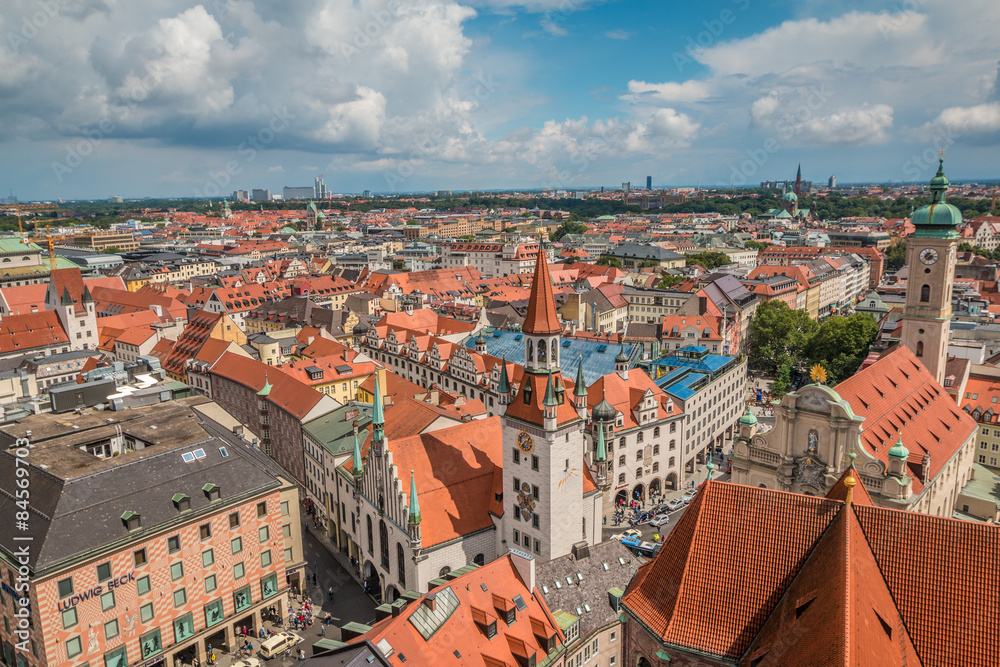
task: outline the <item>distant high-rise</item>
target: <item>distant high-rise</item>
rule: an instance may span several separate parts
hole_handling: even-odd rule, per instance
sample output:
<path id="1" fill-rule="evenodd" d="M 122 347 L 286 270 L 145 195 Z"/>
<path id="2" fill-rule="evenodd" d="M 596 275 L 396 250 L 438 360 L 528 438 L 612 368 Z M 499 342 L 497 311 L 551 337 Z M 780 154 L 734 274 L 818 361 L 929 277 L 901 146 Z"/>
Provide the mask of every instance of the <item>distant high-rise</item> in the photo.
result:
<path id="1" fill-rule="evenodd" d="M 646 189 L 647 191 L 652 190 L 652 176 L 647 176 L 646 181 Z"/>
<path id="2" fill-rule="evenodd" d="M 272 197 L 271 193 L 269 189 L 258 189 L 256 188 L 252 190 L 252 200 L 255 202 L 264 202 L 271 201 Z"/>
<path id="3" fill-rule="evenodd" d="M 362 196 L 365 198 L 371 198 L 372 194 L 370 190 L 364 190 Z"/>
<path id="4" fill-rule="evenodd" d="M 328 192 L 322 175 L 315 177 L 314 190 L 314 197 L 317 199 L 326 199 Z"/>
<path id="5" fill-rule="evenodd" d="M 623 182 L 622 185 L 621 189 L 626 192 L 629 192 L 631 188 L 631 183 L 629 182 Z"/>
<path id="6" fill-rule="evenodd" d="M 837 187 L 836 186 L 836 182 L 837 183 L 835 175 L 831 175 L 828 180 L 828 187 L 832 189 Z"/>
<path id="7" fill-rule="evenodd" d="M 232 194 L 232 200 L 239 202 L 246 202 L 250 201 L 250 196 L 247 190 L 234 190 Z"/>

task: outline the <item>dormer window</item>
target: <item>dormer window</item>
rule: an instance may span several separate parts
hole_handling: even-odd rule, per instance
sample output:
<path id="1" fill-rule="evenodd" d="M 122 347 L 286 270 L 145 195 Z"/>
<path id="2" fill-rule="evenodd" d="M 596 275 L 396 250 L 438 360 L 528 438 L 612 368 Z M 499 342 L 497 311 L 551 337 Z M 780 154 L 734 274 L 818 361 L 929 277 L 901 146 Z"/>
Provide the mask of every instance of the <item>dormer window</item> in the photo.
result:
<path id="1" fill-rule="evenodd" d="M 210 483 L 203 486 L 203 491 L 210 502 L 219 500 L 221 497 L 221 488 L 214 484 Z"/>
<path id="2" fill-rule="evenodd" d="M 178 493 L 171 497 L 176 509 L 180 512 L 182 512 L 190 510 L 190 498 L 188 495 L 181 493 Z"/>
<path id="3" fill-rule="evenodd" d="M 141 519 L 138 513 L 131 511 L 126 511 L 120 516 L 125 527 L 131 532 L 141 528 Z"/>

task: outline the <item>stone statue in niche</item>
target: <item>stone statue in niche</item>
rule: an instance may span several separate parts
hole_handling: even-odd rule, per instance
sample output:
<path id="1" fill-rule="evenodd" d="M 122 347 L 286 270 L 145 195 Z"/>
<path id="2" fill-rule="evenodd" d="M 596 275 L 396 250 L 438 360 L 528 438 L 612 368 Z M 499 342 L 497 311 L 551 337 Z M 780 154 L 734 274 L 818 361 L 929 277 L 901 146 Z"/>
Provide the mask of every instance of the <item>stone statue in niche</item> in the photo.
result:
<path id="1" fill-rule="evenodd" d="M 809 454 L 814 455 L 817 453 L 818 447 L 818 433 L 815 429 L 811 429 L 808 434 L 808 443 L 807 450 Z"/>

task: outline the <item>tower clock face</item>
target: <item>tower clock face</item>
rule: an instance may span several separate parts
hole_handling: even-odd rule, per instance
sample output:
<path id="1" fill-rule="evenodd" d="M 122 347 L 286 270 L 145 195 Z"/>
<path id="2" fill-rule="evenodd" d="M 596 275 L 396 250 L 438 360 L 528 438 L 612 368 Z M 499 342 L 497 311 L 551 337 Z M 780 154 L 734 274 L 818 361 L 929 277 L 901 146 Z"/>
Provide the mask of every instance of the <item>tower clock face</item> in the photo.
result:
<path id="1" fill-rule="evenodd" d="M 937 250 L 930 248 L 925 248 L 920 252 L 919 257 L 920 261 L 927 265 L 933 264 L 937 261 L 939 256 Z"/>
<path id="2" fill-rule="evenodd" d="M 530 453 L 533 449 L 533 441 L 529 433 L 522 430 L 518 435 L 517 442 L 521 450 L 526 453 Z"/>

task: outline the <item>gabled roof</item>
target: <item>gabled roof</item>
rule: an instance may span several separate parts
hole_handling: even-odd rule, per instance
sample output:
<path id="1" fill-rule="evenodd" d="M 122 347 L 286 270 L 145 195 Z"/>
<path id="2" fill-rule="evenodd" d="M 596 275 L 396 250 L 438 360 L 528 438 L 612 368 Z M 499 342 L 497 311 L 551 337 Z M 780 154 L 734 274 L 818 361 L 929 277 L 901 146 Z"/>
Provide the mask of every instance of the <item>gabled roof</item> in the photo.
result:
<path id="1" fill-rule="evenodd" d="M 34 349 L 69 342 L 69 338 L 60 321 L 57 312 L 53 310 L 21 315 L 5 316 L 0 323 L 0 354 L 19 352 L 28 352 Z"/>
<path id="2" fill-rule="evenodd" d="M 271 390 L 267 397 L 268 401 L 301 421 L 325 395 L 300 382 L 296 379 L 261 362 L 231 353 L 224 353 L 211 370 L 212 375 L 217 375 L 237 383 L 257 392 L 264 388 L 265 384 L 271 384 Z"/>
<path id="3" fill-rule="evenodd" d="M 976 420 L 961 410 L 925 367 L 906 346 L 897 345 L 894 349 L 882 355 L 878 361 L 840 383 L 834 389 L 841 398 L 849 402 L 855 414 L 865 418 L 861 435 L 862 447 L 888 466 L 888 451 L 901 435 L 911 455 L 912 492 L 919 494 L 924 488 L 921 462 L 925 454 L 930 456 L 929 479 L 933 479 L 951 459 L 977 428 Z"/>

